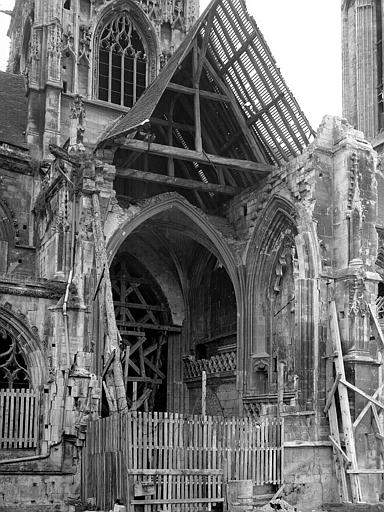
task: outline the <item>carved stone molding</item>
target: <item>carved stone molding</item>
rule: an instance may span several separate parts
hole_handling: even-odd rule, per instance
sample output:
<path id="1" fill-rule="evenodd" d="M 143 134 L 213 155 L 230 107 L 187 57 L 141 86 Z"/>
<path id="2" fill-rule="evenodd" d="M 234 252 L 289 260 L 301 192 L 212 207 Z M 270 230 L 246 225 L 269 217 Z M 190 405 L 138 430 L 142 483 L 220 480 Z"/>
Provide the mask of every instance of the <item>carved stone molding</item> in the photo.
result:
<path id="1" fill-rule="evenodd" d="M 11 275 L 0 275 L 0 294 L 23 296 L 55 300 L 59 299 L 65 292 L 66 282 L 49 281 L 43 282 L 35 281 L 31 278 L 29 282 L 25 282 L 27 278 L 15 277 Z"/>

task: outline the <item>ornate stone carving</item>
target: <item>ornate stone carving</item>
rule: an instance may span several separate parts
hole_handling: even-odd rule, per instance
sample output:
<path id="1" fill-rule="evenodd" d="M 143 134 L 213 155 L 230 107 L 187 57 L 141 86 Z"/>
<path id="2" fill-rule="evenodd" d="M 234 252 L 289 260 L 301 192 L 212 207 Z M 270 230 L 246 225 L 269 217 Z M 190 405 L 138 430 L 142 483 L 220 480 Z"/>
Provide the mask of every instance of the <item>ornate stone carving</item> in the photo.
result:
<path id="1" fill-rule="evenodd" d="M 49 299 L 54 300 L 58 300 L 65 292 L 66 283 L 53 282 L 49 281 L 45 283 L 38 282 L 31 279 L 30 283 L 25 284 L 25 277 L 22 283 L 22 279 L 15 276 L 9 275 L 6 279 L 3 275 L 0 280 L 0 295 L 9 295 L 24 296 Z"/>
<path id="2" fill-rule="evenodd" d="M 253 362 L 253 368 L 255 372 L 262 371 L 268 371 L 268 369 L 270 365 L 270 355 L 265 352 L 261 352 L 263 353 L 259 353 L 251 355 Z"/>
<path id="3" fill-rule="evenodd" d="M 63 49 L 62 51 L 64 56 L 68 56 L 71 54 L 75 57 L 76 57 L 74 51 L 74 35 L 72 30 L 72 26 L 69 24 L 66 29 L 67 30 L 63 31 L 62 42 Z"/>
<path id="4" fill-rule="evenodd" d="M 74 99 L 73 104 L 71 110 L 71 119 L 70 142 L 70 149 L 76 148 L 84 151 L 83 141 L 85 126 L 85 109 L 83 101 L 81 95 L 76 95 Z"/>
<path id="5" fill-rule="evenodd" d="M 48 29 L 48 40 L 47 44 L 48 60 L 48 76 L 49 80 L 58 81 L 60 80 L 60 66 L 62 50 L 62 28 L 59 24 L 55 23 L 50 25 Z"/>
<path id="6" fill-rule="evenodd" d="M 355 279 L 353 286 L 350 291 L 350 315 L 357 316 L 364 316 L 369 314 L 368 305 L 367 301 L 365 297 L 365 287 L 363 279 Z"/>
<path id="7" fill-rule="evenodd" d="M 41 51 L 41 47 L 39 35 L 38 31 L 34 30 L 33 29 L 32 36 L 30 46 L 30 53 L 31 59 L 36 60 L 40 60 Z"/>
<path id="8" fill-rule="evenodd" d="M 62 31 L 61 27 L 57 24 L 53 24 L 49 26 L 48 33 L 48 43 L 47 47 L 49 55 L 59 55 L 62 50 Z"/>
<path id="9" fill-rule="evenodd" d="M 84 61 L 89 67 L 90 64 L 91 42 L 91 27 L 86 25 L 80 25 L 79 51 L 78 62 Z"/>
<path id="10" fill-rule="evenodd" d="M 352 210 L 354 198 L 355 198 L 356 187 L 358 184 L 358 176 L 359 160 L 359 156 L 357 153 L 353 152 L 351 156 L 350 177 L 349 181 L 348 196 L 347 209 Z"/>

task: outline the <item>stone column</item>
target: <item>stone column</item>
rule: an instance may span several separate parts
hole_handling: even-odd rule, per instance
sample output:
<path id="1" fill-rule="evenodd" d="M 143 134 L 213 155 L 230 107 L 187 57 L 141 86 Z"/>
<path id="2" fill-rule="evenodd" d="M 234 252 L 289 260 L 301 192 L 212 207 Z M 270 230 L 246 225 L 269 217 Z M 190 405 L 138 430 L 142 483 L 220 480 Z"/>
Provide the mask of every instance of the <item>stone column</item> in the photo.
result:
<path id="1" fill-rule="evenodd" d="M 357 0 L 356 5 L 356 64 L 357 86 L 357 128 L 363 131 L 366 137 L 371 138 L 377 133 L 377 129 L 376 72 L 376 61 L 375 36 L 376 32 L 375 19 L 375 6 L 373 0 Z"/>
<path id="2" fill-rule="evenodd" d="M 377 387 L 377 354 L 372 349 L 369 304 L 374 304 L 379 277 L 375 271 L 375 263 L 377 256 L 377 234 L 376 230 L 377 214 L 376 210 L 377 194 L 375 171 L 375 156 L 370 146 L 364 142 L 362 134 L 342 125 L 335 133 L 333 191 L 333 229 L 334 233 L 333 250 L 333 272 L 335 288 L 335 298 L 347 378 L 352 383 L 368 393 L 373 392 Z M 366 6 L 367 2 L 358 2 L 357 8 L 361 16 L 369 16 L 372 6 Z M 354 410 L 358 414 L 363 404 L 359 397 L 355 396 L 351 403 L 352 415 Z M 368 22 L 368 18 L 360 18 L 361 37 L 368 37 L 362 24 Z M 366 102 L 370 93 L 366 92 Z M 358 51 L 368 51 L 363 48 Z"/>

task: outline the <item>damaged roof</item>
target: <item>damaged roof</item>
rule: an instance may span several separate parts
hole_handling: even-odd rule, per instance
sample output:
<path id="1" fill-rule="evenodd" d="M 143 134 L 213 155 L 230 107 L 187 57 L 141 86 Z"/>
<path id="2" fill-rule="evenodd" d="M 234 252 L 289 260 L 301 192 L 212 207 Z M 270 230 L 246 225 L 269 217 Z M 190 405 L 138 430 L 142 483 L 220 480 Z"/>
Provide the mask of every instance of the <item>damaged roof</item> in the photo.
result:
<path id="1" fill-rule="evenodd" d="M 315 133 L 284 80 L 267 44 L 253 18 L 248 14 L 244 0 L 213 0 L 199 19 L 163 70 L 126 115 L 118 120 L 101 138 L 100 143 L 123 136 L 133 131 L 152 116 L 167 87 L 197 41 L 201 45 L 207 30 L 209 31 L 205 58 L 210 69 L 222 79 L 235 97 L 245 120 L 264 156 L 264 162 L 279 164 L 301 153 Z"/>
<path id="2" fill-rule="evenodd" d="M 0 71 L 0 103 L 1 107 L 0 114 L 0 143 L 6 143 L 20 148 L 27 149 L 27 144 L 25 134 L 27 123 L 27 102 L 24 77 L 22 76 Z"/>

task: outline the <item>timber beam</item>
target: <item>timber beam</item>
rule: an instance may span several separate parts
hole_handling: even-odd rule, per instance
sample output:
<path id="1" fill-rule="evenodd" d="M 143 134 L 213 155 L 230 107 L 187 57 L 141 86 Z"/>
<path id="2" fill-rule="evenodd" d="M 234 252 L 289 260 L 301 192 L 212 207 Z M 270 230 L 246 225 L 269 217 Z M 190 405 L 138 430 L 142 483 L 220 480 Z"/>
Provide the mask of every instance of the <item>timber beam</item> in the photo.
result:
<path id="1" fill-rule="evenodd" d="M 224 185 L 200 182 L 196 180 L 180 178 L 157 173 L 137 170 L 128 168 L 117 168 L 116 171 L 117 176 L 129 178 L 139 181 L 152 182 L 175 187 L 210 193 L 221 194 L 230 196 L 234 196 L 241 192 L 240 188 Z"/>
<path id="2" fill-rule="evenodd" d="M 182 131 L 195 132 L 195 127 L 189 124 L 185 124 L 176 122 L 172 120 L 158 119 L 160 118 L 151 117 L 150 119 L 150 123 L 154 125 L 164 126 L 167 127 L 171 126 L 171 127 Z"/>
<path id="3" fill-rule="evenodd" d="M 234 101 L 226 95 L 200 89 L 185 86 L 181 85 L 171 82 L 169 82 L 166 89 L 176 93 L 180 93 L 188 95 L 195 95 L 197 90 L 200 96 L 205 99 L 230 103 Z"/>
<path id="4" fill-rule="evenodd" d="M 152 330 L 168 332 L 173 332 L 180 333 L 182 329 L 180 328 L 182 327 L 157 324 L 153 324 L 136 322 L 119 322 L 118 327 L 121 335 L 125 335 L 125 330 L 131 330 L 131 328 L 136 328 Z"/>
<path id="5" fill-rule="evenodd" d="M 234 170 L 255 172 L 259 174 L 266 175 L 276 168 L 271 165 L 246 160 L 242 160 L 219 156 L 193 150 L 186 149 L 178 147 L 164 145 L 131 139 L 125 140 L 125 139 L 115 141 L 122 147 L 134 151 L 183 160 L 190 161 L 205 165 L 210 165 L 227 167 Z"/>

